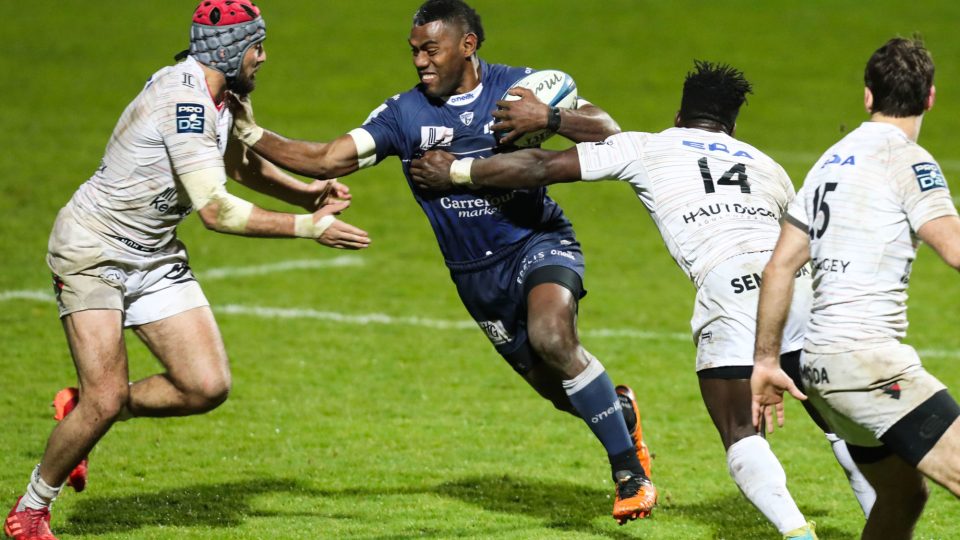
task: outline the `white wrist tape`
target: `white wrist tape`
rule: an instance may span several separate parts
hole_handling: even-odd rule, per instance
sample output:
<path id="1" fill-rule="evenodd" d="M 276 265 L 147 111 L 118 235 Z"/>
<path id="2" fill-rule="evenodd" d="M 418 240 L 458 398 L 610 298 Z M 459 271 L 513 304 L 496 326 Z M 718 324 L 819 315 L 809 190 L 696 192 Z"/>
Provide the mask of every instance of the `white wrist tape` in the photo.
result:
<path id="1" fill-rule="evenodd" d="M 224 190 L 222 196 L 215 200 L 219 203 L 217 218 L 217 230 L 223 232 L 240 233 L 244 233 L 254 207 L 252 203 L 228 193 Z"/>
<path id="2" fill-rule="evenodd" d="M 264 129 L 255 124 L 251 124 L 241 128 L 239 123 L 235 123 L 233 131 L 234 136 L 248 147 L 252 147 L 263 137 Z"/>
<path id="3" fill-rule="evenodd" d="M 218 208 L 216 230 L 223 232 L 240 233 L 244 232 L 254 207 L 252 203 L 228 193 L 224 186 L 226 178 L 223 167 L 213 167 L 180 175 L 179 179 L 187 193 L 194 208 L 199 210 L 212 203 L 216 203 Z"/>
<path id="4" fill-rule="evenodd" d="M 471 167 L 474 160 L 474 158 L 464 158 L 456 160 L 451 163 L 449 173 L 451 181 L 454 185 L 469 185 L 473 183 L 470 174 Z"/>
<path id="5" fill-rule="evenodd" d="M 337 219 L 331 215 L 324 216 L 315 223 L 312 214 L 299 214 L 295 216 L 295 227 L 294 233 L 296 237 L 307 238 L 311 238 L 315 239 L 320 237 Z"/>

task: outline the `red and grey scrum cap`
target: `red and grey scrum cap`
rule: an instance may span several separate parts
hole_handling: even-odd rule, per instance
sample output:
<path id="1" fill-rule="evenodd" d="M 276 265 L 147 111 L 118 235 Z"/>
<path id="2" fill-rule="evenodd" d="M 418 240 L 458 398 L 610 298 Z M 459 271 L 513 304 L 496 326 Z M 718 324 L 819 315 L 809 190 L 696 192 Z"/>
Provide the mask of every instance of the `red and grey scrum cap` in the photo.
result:
<path id="1" fill-rule="evenodd" d="M 191 28 L 189 54 L 195 57 L 200 63 L 224 73 L 227 79 L 234 79 L 238 74 L 244 55 L 249 47 L 266 39 L 265 25 L 258 7 L 249 0 L 203 0 L 195 11 Z"/>

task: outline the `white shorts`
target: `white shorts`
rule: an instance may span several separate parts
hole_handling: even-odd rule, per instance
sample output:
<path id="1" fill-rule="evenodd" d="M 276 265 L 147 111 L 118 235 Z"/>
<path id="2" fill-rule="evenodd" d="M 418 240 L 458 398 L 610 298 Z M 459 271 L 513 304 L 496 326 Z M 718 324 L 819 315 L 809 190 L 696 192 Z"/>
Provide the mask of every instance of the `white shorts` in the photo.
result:
<path id="1" fill-rule="evenodd" d="M 124 326 L 136 326 L 160 320 L 194 308 L 210 305 L 189 268 L 186 249 L 176 240 L 168 248 L 156 253 L 133 254 L 111 245 L 83 226 L 65 209 L 58 216 L 48 247 L 47 261 L 52 272 L 60 317 L 76 312 L 94 309 L 111 309 L 123 312 Z"/>
<path id="2" fill-rule="evenodd" d="M 810 400 L 838 436 L 857 446 L 875 447 L 881 445 L 879 439 L 896 423 L 936 393 L 947 387 L 924 369 L 915 350 L 911 346 L 895 343 L 870 349 L 827 354 L 803 351 L 800 362 L 805 390 Z"/>
<path id="3" fill-rule="evenodd" d="M 756 319 L 761 274 L 772 252 L 758 252 L 739 255 L 725 261 L 714 268 L 708 273 L 697 293 L 691 325 L 694 341 L 697 345 L 696 371 L 731 366 L 752 366 L 755 341 Z M 781 353 L 800 350 L 803 344 L 803 335 L 812 300 L 811 283 L 808 269 L 805 265 L 796 279 L 793 298 L 784 331 Z"/>

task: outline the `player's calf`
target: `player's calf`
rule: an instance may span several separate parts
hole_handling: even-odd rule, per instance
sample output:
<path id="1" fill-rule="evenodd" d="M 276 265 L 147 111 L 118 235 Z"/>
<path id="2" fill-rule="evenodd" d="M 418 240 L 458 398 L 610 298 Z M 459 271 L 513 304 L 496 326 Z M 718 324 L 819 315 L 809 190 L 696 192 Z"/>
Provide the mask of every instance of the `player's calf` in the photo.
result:
<path id="1" fill-rule="evenodd" d="M 892 540 L 912 538 L 913 530 L 922 513 L 929 496 L 929 489 L 922 475 L 911 465 L 896 455 L 890 454 L 884 458 L 868 463 L 862 461 L 863 456 L 859 456 L 858 466 L 874 488 L 876 493 L 876 499 L 863 531 L 862 538 L 866 540 Z"/>

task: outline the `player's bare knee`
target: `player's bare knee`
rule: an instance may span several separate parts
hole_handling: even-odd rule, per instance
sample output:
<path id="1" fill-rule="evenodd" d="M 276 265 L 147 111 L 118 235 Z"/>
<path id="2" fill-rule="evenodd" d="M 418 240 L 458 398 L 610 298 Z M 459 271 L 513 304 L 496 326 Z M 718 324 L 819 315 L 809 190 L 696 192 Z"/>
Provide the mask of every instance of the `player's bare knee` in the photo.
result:
<path id="1" fill-rule="evenodd" d="M 93 390 L 85 389 L 76 408 L 85 410 L 85 415 L 95 423 L 112 422 L 118 417 L 128 401 L 129 391 L 128 386 L 125 384 L 121 386 L 109 387 L 100 387 Z"/>
<path id="2" fill-rule="evenodd" d="M 564 373 L 569 372 L 571 367 L 578 362 L 580 355 L 580 348 L 575 336 L 571 336 L 569 331 L 565 330 L 566 325 L 552 324 L 544 322 L 529 329 L 529 338 L 531 346 L 538 355 L 552 368 Z"/>
<path id="3" fill-rule="evenodd" d="M 189 399 L 192 404 L 194 409 L 198 412 L 206 412 L 214 409 L 226 401 L 231 389 L 231 380 L 229 376 L 206 379 L 199 384 L 191 388 L 189 395 Z"/>

